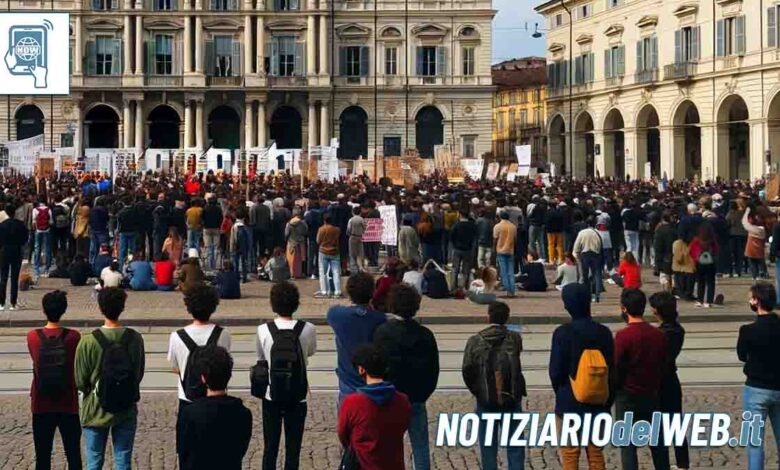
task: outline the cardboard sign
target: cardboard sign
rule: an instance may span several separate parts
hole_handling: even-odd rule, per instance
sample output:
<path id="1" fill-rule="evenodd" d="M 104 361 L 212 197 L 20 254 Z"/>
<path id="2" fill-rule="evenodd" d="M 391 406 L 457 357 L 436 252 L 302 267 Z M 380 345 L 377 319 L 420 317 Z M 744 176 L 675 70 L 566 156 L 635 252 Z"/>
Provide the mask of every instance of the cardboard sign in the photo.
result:
<path id="1" fill-rule="evenodd" d="M 383 219 L 379 218 L 369 218 L 365 220 L 366 224 L 366 228 L 363 234 L 362 239 L 363 242 L 381 242 L 383 233 Z"/>
<path id="2" fill-rule="evenodd" d="M 383 228 L 381 238 L 381 244 L 392 246 L 397 246 L 397 222 L 395 205 L 386 205 L 378 207 L 383 224 Z"/>
<path id="3" fill-rule="evenodd" d="M 500 168 L 500 164 L 497 162 L 492 162 L 488 165 L 486 178 L 489 180 L 495 180 L 498 176 Z"/>

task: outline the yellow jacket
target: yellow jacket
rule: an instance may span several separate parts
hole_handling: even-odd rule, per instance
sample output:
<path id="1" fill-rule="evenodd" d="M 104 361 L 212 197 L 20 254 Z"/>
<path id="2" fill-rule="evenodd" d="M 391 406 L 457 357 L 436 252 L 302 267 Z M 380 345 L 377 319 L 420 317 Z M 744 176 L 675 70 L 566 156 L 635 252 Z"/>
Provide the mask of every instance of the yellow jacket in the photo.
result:
<path id="1" fill-rule="evenodd" d="M 672 261 L 672 272 L 695 273 L 695 264 L 689 253 L 689 245 L 680 239 L 678 239 L 673 243 L 672 252 L 673 256 Z"/>

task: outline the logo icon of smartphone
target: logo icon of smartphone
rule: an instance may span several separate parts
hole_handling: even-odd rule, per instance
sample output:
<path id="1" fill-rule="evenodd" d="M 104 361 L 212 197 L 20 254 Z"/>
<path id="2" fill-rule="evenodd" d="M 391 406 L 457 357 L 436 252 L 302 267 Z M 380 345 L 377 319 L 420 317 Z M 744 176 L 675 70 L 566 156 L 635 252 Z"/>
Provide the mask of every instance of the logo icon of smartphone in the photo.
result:
<path id="1" fill-rule="evenodd" d="M 14 56 L 16 60 L 16 65 L 9 71 L 15 75 L 30 75 L 34 67 L 41 67 L 45 68 L 47 65 L 47 29 L 43 26 L 34 26 L 20 25 L 18 26 L 12 26 L 9 30 L 9 43 L 11 46 L 11 52 Z"/>

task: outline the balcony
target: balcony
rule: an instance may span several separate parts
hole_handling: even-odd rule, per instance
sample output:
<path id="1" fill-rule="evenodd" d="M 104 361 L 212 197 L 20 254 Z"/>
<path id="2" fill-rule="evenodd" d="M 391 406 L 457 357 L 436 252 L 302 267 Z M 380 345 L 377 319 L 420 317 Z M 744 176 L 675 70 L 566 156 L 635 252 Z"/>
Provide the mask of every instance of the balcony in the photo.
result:
<path id="1" fill-rule="evenodd" d="M 267 86 L 286 87 L 295 87 L 306 86 L 308 82 L 306 77 L 302 76 L 279 76 L 267 75 Z"/>
<path id="2" fill-rule="evenodd" d="M 720 63 L 721 61 L 721 69 L 725 70 L 737 68 L 741 67 L 742 60 L 742 56 L 731 55 L 731 56 L 722 57 Z"/>
<path id="3" fill-rule="evenodd" d="M 84 87 L 99 88 L 120 88 L 122 85 L 122 75 L 85 75 L 83 83 Z"/>
<path id="4" fill-rule="evenodd" d="M 334 77 L 334 81 L 337 86 L 358 86 L 373 85 L 374 77 L 362 76 L 337 76 L 339 77 Z"/>
<path id="5" fill-rule="evenodd" d="M 697 64 L 693 62 L 682 62 L 680 63 L 675 63 L 664 66 L 664 78 L 667 80 L 689 80 L 697 73 Z"/>
<path id="6" fill-rule="evenodd" d="M 183 77 L 180 75 L 149 75 L 145 77 L 145 85 L 151 87 L 181 87 L 183 84 Z M 236 78 L 234 77 L 228 77 L 231 78 Z"/>
<path id="7" fill-rule="evenodd" d="M 612 76 L 614 77 L 609 77 L 605 79 L 605 86 L 608 87 L 614 87 L 621 86 L 623 81 L 623 76 Z"/>
<path id="8" fill-rule="evenodd" d="M 635 73 L 635 83 L 640 84 L 646 84 L 656 82 L 658 79 L 658 69 L 654 68 L 651 69 L 639 71 Z"/>
<path id="9" fill-rule="evenodd" d="M 243 85 L 243 76 L 207 76 L 207 86 L 220 87 L 237 87 Z"/>

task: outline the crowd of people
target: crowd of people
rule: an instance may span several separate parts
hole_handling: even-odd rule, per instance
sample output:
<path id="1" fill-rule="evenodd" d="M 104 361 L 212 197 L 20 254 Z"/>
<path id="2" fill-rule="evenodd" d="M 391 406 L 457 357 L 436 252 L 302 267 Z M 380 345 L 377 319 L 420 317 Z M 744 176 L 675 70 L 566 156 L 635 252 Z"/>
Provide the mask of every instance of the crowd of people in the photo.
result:
<path id="1" fill-rule="evenodd" d="M 39 468 L 48 468 L 55 428 L 60 428 L 70 468 L 81 468 L 80 437 L 84 433 L 87 468 L 101 469 L 110 432 L 116 469 L 130 468 L 144 360 L 143 336 L 119 323 L 128 290 L 180 290 L 193 323 L 171 333 L 168 358 L 179 380 L 176 446 L 181 468 L 239 468 L 252 437 L 251 414 L 242 401 L 226 393 L 232 370 L 230 333 L 210 321 L 221 299 L 239 297 L 241 284 L 253 278 L 271 280 L 270 307 L 276 318 L 257 327 L 257 363 L 251 370 L 252 395 L 262 400 L 263 469 L 276 468 L 282 432 L 285 436 L 284 469 L 297 469 L 307 417 L 308 362 L 317 350 L 317 328 L 294 318 L 301 298 L 294 279 L 319 278 L 317 297 L 342 298 L 342 274 L 350 305 L 331 305 L 326 318 L 336 337 L 339 384 L 337 434 L 345 450 L 341 468 L 404 469 L 404 434 L 409 435 L 415 470 L 431 468 L 426 404 L 439 382 L 439 352 L 434 334 L 415 319 L 422 296 L 466 298 L 487 306 L 486 328 L 467 340 L 461 373 L 479 412 L 521 411 L 526 390 L 521 365 L 522 335 L 509 325 L 510 307 L 496 298 L 516 296 L 516 290 L 543 291 L 556 284 L 572 321 L 557 328 L 553 336 L 548 375 L 555 394 L 555 413 L 633 412 L 636 419 L 648 418 L 654 411 L 681 412 L 683 395 L 674 365 L 685 337 L 677 318 L 678 299 L 707 308 L 723 303 L 716 284 L 718 277 L 750 275 L 757 281 L 750 291 L 750 305 L 759 319 L 739 332 L 738 358 L 746 363 L 745 409 L 760 413 L 779 405 L 780 373 L 771 355 L 771 340 L 777 333 L 777 289 L 760 281 L 768 277 L 765 246 L 771 233 L 770 260 L 775 261 L 779 228 L 762 184 L 583 180 L 450 183 L 435 173 L 409 189 L 361 178 L 330 183 L 316 181 L 303 185 L 286 175 L 245 180 L 210 174 L 186 177 L 148 174 L 115 179 L 59 177 L 50 181 L 4 180 L 2 202 L 7 221 L 0 221 L 0 285 L 4 301 L 7 280 L 11 281 L 10 309 L 18 305 L 16 286 L 24 257 L 29 257 L 34 278 L 50 275 L 53 258 L 76 286 L 95 278 L 104 326 L 85 336 L 58 323 L 68 307 L 65 293 L 56 290 L 43 296 L 46 327 L 29 332 L 28 341 L 35 371 L 32 389 L 33 431 Z M 615 335 L 591 318 L 591 302 L 600 302 L 606 281 L 621 286 L 620 307 L 626 327 Z M 379 207 L 393 206 L 398 228 L 395 246 L 362 240 L 370 219 L 382 217 Z M 482 469 L 496 469 L 498 446 L 488 446 L 480 439 Z M 577 469 L 581 448 L 563 447 L 560 456 L 564 470 Z M 506 460 L 510 469 L 524 468 L 524 448 L 509 447 Z M 668 448 L 652 447 L 655 469 L 670 469 Z M 590 469 L 604 469 L 603 449 L 585 448 Z M 635 447 L 621 448 L 622 469 L 638 469 Z M 750 470 L 763 468 L 763 445 L 748 448 Z M 686 445 L 673 449 L 678 469 L 691 468 Z M 643 278 L 642 265 L 653 268 L 657 289 Z M 645 320 L 646 303 L 659 322 L 657 329 Z M 648 299 L 641 289 L 659 290 Z"/>

